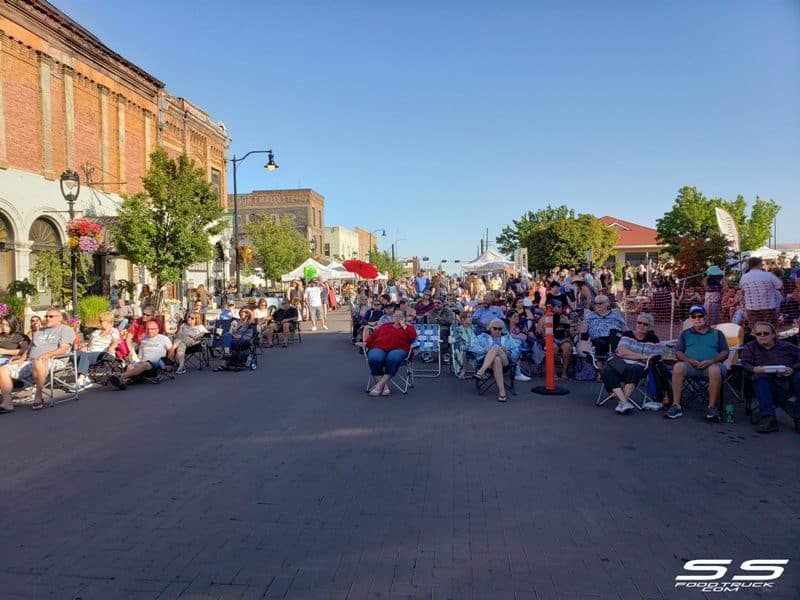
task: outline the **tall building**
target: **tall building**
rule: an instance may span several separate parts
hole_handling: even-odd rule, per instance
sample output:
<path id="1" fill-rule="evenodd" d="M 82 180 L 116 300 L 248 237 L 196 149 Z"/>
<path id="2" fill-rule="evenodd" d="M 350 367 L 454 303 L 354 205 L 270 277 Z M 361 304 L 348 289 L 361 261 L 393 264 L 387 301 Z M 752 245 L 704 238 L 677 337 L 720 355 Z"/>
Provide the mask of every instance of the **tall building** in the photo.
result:
<path id="1" fill-rule="evenodd" d="M 356 232 L 341 226 L 335 226 L 333 227 L 326 227 L 324 231 L 323 250 L 321 254 L 322 258 L 342 261 L 359 258 L 359 237 Z"/>
<path id="2" fill-rule="evenodd" d="M 59 175 L 69 168 L 79 173 L 82 187 L 75 208 L 78 216 L 100 217 L 114 215 L 122 194 L 132 194 L 142 190 L 141 179 L 148 167 L 149 154 L 161 145 L 173 156 L 186 152 L 202 168 L 219 193 L 221 206 L 226 205 L 226 153 L 229 143 L 225 127 L 189 101 L 167 93 L 163 82 L 104 45 L 97 37 L 50 4 L 40 0 L 0 2 L 0 288 L 5 288 L 11 280 L 27 278 L 38 253 L 46 250 L 63 251 L 67 243 L 67 207 L 59 188 Z M 116 276 L 135 280 L 138 272 L 109 256 L 95 256 L 94 270 L 107 288 Z"/>
<path id="3" fill-rule="evenodd" d="M 360 260 L 369 261 L 372 250 L 378 247 L 378 240 L 375 234 L 356 226 L 355 231 L 358 236 L 359 245 L 358 250 Z"/>
<path id="4" fill-rule="evenodd" d="M 245 194 L 238 194 L 238 227 L 241 235 L 244 230 L 244 225 L 257 219 L 259 215 L 266 214 L 276 219 L 283 215 L 289 216 L 297 230 L 312 243 L 312 252 L 317 256 L 322 256 L 324 240 L 324 217 L 325 201 L 323 196 L 311 189 L 295 189 L 291 190 L 260 190 Z M 228 211 L 234 211 L 234 201 L 233 194 L 228 194 Z"/>

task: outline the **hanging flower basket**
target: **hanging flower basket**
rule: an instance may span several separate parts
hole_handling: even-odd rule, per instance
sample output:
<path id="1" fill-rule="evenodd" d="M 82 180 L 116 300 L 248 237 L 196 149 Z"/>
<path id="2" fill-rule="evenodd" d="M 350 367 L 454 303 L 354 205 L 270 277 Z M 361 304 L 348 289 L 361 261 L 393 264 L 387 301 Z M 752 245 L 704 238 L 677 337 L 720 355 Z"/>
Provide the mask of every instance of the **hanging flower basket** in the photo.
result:
<path id="1" fill-rule="evenodd" d="M 67 227 L 69 248 L 73 251 L 91 254 L 97 253 L 101 249 L 103 236 L 102 234 L 103 228 L 100 224 L 94 222 L 88 219 L 82 218 L 69 221 Z"/>
<path id="2" fill-rule="evenodd" d="M 251 246 L 241 245 L 237 247 L 237 259 L 240 264 L 248 264 L 252 262 L 254 258 L 254 250 Z"/>

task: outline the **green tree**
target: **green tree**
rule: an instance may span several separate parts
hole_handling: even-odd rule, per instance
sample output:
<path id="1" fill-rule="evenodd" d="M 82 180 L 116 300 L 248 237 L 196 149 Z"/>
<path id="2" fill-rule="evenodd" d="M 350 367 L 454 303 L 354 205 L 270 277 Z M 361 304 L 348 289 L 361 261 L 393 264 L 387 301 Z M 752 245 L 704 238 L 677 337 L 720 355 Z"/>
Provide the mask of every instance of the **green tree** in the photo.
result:
<path id="1" fill-rule="evenodd" d="M 156 278 L 158 289 L 164 284 L 179 281 L 183 271 L 196 262 L 212 259 L 214 253 L 209 237 L 220 233 L 223 228 L 222 218 L 223 212 L 216 194 L 202 170 L 195 167 L 194 161 L 183 154 L 173 161 L 162 148 L 150 155 L 150 167 L 143 180 L 145 191 L 123 200 L 118 212 L 118 224 L 110 228 L 118 252 L 135 264 L 145 266 Z"/>
<path id="2" fill-rule="evenodd" d="M 587 249 L 591 248 L 593 264 L 603 264 L 612 253 L 617 241 L 616 231 L 597 220 L 592 214 L 581 214 L 540 224 L 529 231 L 522 237 L 521 242 L 528 250 L 529 268 L 540 271 L 546 271 L 554 267 L 579 267 L 586 264 Z"/>
<path id="3" fill-rule="evenodd" d="M 574 211 L 563 205 L 555 208 L 549 205 L 535 212 L 529 211 L 521 216 L 519 220 L 512 220 L 512 225 L 505 226 L 496 240 L 498 250 L 509 258 L 513 257 L 514 251 L 522 245 L 521 241 L 526 234 L 539 226 L 563 219 L 574 218 Z"/>
<path id="4" fill-rule="evenodd" d="M 370 253 L 370 262 L 377 268 L 379 272 L 392 276 L 398 276 L 404 271 L 402 264 L 392 258 L 389 251 L 379 252 L 376 246 Z"/>
<path id="5" fill-rule="evenodd" d="M 263 269 L 265 278 L 276 280 L 283 274 L 295 268 L 305 260 L 311 256 L 309 241 L 304 238 L 293 225 L 291 219 L 286 215 L 282 215 L 279 220 L 275 220 L 263 214 L 254 222 L 247 223 L 244 228 L 247 238 L 251 241 L 255 254 L 255 263 Z"/>
<path id="6" fill-rule="evenodd" d="M 719 207 L 729 212 L 738 225 L 741 250 L 753 250 L 763 245 L 769 238 L 772 224 L 781 207 L 772 200 L 763 200 L 757 196 L 748 217 L 747 212 L 747 203 L 741 194 L 733 201 L 727 201 L 721 198 L 708 199 L 694 187 L 684 186 L 679 190 L 672 208 L 661 218 L 657 220 L 656 226 L 660 240 L 667 245 L 667 252 L 674 256 L 681 250 L 681 242 L 687 238 L 710 239 L 719 232 L 714 208 Z"/>
<path id="7" fill-rule="evenodd" d="M 575 214 L 574 210 L 564 206 L 554 207 L 548 206 L 535 212 L 529 211 L 509 226 L 504 227 L 500 235 L 496 239 L 499 250 L 510 256 L 517 247 L 526 247 L 528 251 L 528 268 L 536 270 L 545 271 L 557 266 L 566 267 L 576 267 L 586 264 L 586 250 L 592 248 L 594 264 L 602 264 L 612 253 L 617 241 L 616 231 L 599 222 L 592 214 Z"/>

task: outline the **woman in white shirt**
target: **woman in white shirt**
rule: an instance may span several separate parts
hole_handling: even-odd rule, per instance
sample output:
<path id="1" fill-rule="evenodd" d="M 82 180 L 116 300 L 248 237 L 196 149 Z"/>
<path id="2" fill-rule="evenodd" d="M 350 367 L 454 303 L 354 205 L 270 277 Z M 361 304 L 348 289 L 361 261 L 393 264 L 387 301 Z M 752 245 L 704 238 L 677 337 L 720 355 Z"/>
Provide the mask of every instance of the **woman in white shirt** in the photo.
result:
<path id="1" fill-rule="evenodd" d="M 121 338 L 118 329 L 113 327 L 114 315 L 110 310 L 99 314 L 100 328 L 93 332 L 78 355 L 78 387 L 85 387 L 91 383 L 88 377 L 89 367 L 98 361 L 101 356 L 106 353 L 114 355 Z"/>
<path id="2" fill-rule="evenodd" d="M 184 322 L 179 326 L 172 349 L 176 356 L 178 364 L 177 374 L 182 374 L 186 373 L 185 364 L 185 356 L 187 348 L 196 345 L 202 340 L 203 336 L 209 333 L 208 329 L 202 324 L 201 316 L 197 311 L 187 314 Z"/>

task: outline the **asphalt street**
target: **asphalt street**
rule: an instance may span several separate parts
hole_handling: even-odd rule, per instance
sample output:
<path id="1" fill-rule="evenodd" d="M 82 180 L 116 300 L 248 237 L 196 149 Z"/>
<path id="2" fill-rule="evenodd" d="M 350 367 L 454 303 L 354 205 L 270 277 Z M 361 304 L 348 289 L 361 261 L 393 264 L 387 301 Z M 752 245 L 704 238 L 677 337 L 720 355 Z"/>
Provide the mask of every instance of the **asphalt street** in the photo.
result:
<path id="1" fill-rule="evenodd" d="M 800 439 L 784 419 L 781 433 L 759 437 L 741 412 L 735 425 L 706 425 L 698 408 L 674 422 L 650 412 L 623 417 L 593 405 L 596 383 L 571 383 L 569 396 L 535 397 L 523 383 L 505 405 L 490 396 L 478 396 L 471 381 L 458 381 L 448 371 L 436 379 L 419 380 L 409 395 L 372 398 L 364 394 L 367 372 L 363 357 L 353 351 L 342 311 L 333 316 L 331 330 L 305 334 L 303 344 L 265 350 L 256 372 L 192 372 L 159 385 L 138 384 L 124 391 L 90 390 L 79 401 L 36 412 L 25 409 L 0 417 L 3 511 L 0 520 L 0 598 L 141 599 L 278 598 L 305 599 L 415 598 L 490 599 L 698 599 L 712 596 L 693 589 L 675 589 L 675 578 L 689 559 L 730 559 L 728 582 L 744 560 L 787 558 L 790 562 L 772 589 L 735 591 L 735 597 L 800 598 Z"/>

